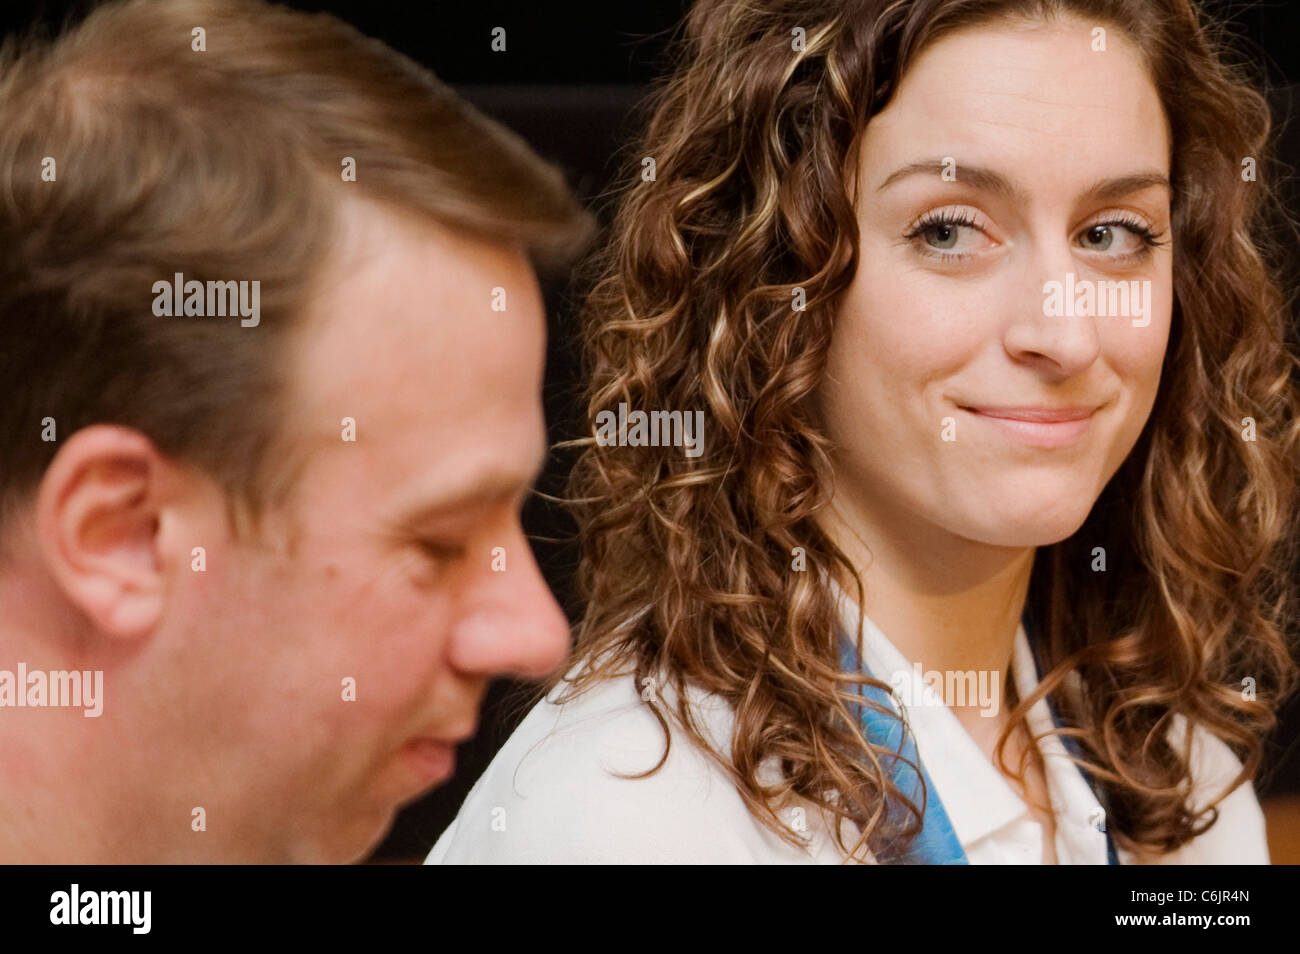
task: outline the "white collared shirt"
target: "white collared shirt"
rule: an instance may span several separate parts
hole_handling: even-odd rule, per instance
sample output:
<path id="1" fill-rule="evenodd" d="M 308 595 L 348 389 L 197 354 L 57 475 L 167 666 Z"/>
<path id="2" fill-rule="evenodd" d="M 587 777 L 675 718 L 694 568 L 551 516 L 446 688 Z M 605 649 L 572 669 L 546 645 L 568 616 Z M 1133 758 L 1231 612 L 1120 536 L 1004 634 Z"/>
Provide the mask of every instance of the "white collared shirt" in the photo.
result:
<path id="1" fill-rule="evenodd" d="M 874 676 L 892 686 L 907 678 L 912 688 L 902 697 L 914 704 L 904 706 L 919 755 L 971 864 L 1040 864 L 1043 854 L 1043 828 L 1030 814 L 1029 808 L 977 745 L 947 705 L 921 679 L 914 666 L 867 617 L 863 622 L 863 661 Z M 1039 741 L 1051 806 L 1056 820 L 1055 846 L 1058 864 L 1107 864 L 1104 810 L 1075 764 L 1070 761 L 1059 736 L 1049 735 Z M 1025 629 L 1020 625 L 1014 640 L 1012 671 L 1018 694 L 1024 699 L 1038 683 Z M 1053 727 L 1047 699 L 1039 699 L 1027 716 L 1031 735 L 1037 736 Z M 849 633 L 856 627 L 856 603 L 842 601 L 842 618 Z"/>
<path id="2" fill-rule="evenodd" d="M 674 726 L 668 759 L 656 773 L 636 780 L 618 777 L 652 768 L 664 750 L 664 733 L 630 674 L 604 680 L 564 705 L 555 705 L 552 695 L 534 707 L 492 761 L 426 859 L 426 863 L 836 863 L 845 860 L 820 812 L 813 806 L 784 808 L 782 816 L 809 839 L 806 847 L 791 846 L 755 819 L 722 768 Z M 1043 833 L 1026 806 L 945 705 L 910 705 L 905 708 L 921 759 L 971 864 L 1042 863 Z M 1058 736 L 1049 735 L 1039 742 L 1056 829 L 1054 845 L 1060 864 L 1106 864 L 1106 845 L 1100 805 Z M 1177 851 L 1148 861 L 1165 864 L 1268 863 L 1263 816 L 1251 784 L 1245 783 L 1220 803 L 1216 825 Z M 1241 765 L 1222 741 L 1200 729 L 1192 751 L 1195 806 L 1201 809 L 1228 785 Z M 725 701 L 689 689 L 698 724 L 719 751 L 728 752 L 733 714 Z M 872 674 L 911 672 L 913 667 L 868 618 L 863 625 L 863 658 Z M 1016 635 L 1012 666 L 1018 692 L 1024 699 L 1038 682 L 1024 627 Z M 1033 735 L 1052 725 L 1046 700 L 1039 700 L 1028 715 Z M 841 618 L 850 634 L 858 627 L 857 605 L 841 594 Z M 769 762 L 759 772 L 766 781 L 775 780 L 777 767 Z M 851 848 L 857 833 L 844 823 L 844 843 Z M 1185 723 L 1174 719 L 1172 733 L 1185 733 Z M 1135 860 L 1121 849 L 1121 862 Z"/>

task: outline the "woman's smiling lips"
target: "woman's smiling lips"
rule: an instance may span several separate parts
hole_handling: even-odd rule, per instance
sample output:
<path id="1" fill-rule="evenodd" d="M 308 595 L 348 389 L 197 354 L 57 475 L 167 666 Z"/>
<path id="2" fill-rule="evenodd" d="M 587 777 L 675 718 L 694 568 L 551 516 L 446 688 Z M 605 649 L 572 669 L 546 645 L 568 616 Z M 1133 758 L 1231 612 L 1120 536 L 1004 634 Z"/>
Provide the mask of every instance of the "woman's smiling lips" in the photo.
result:
<path id="1" fill-rule="evenodd" d="M 1100 405 L 1063 407 L 1025 406 L 1010 407 L 1002 406 L 978 407 L 959 405 L 961 409 L 992 425 L 1005 435 L 1021 443 L 1040 448 L 1059 448 L 1074 444 L 1086 434 L 1090 427 L 1092 416 Z"/>

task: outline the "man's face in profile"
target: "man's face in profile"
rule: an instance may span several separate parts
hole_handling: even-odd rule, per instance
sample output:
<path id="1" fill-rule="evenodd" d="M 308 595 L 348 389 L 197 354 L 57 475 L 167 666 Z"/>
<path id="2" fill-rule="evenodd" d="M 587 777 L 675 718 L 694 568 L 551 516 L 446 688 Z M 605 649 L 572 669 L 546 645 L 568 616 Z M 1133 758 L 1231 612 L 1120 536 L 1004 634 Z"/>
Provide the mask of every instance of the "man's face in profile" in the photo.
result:
<path id="1" fill-rule="evenodd" d="M 206 805 L 207 832 L 192 835 L 255 846 L 254 860 L 344 861 L 362 858 L 385 833 L 397 808 L 450 776 L 452 747 L 473 732 L 488 679 L 506 673 L 541 677 L 561 663 L 569 647 L 568 626 L 538 571 L 519 522 L 520 508 L 546 452 L 541 390 L 545 329 L 543 305 L 531 267 L 523 255 L 360 200 L 345 206 L 345 237 L 319 285 L 294 348 L 284 356 L 292 393 L 280 425 L 288 440 L 306 442 L 307 461 L 286 510 L 271 512 L 258 542 L 237 542 L 224 530 L 219 499 L 207 507 L 206 572 L 184 574 L 167 610 L 178 683 L 186 686 L 184 710 L 156 723 L 169 739 L 155 782 L 186 804 Z"/>

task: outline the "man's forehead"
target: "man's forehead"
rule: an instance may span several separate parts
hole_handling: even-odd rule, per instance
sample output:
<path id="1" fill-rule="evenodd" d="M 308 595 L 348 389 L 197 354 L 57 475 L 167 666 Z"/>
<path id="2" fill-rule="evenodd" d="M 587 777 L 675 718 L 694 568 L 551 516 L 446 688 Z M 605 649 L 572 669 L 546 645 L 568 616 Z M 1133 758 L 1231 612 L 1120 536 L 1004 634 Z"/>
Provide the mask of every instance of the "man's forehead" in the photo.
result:
<path id="1" fill-rule="evenodd" d="M 498 388 L 536 373 L 539 384 L 544 337 L 544 314 L 536 279 L 526 258 L 517 250 L 459 234 L 446 227 L 369 202 L 344 203 L 344 228 L 321 283 L 310 300 L 297 364 L 310 385 L 323 396 L 357 398 L 405 388 L 411 401 L 427 402 L 429 385 L 446 396 Z"/>
<path id="2" fill-rule="evenodd" d="M 540 398 L 546 322 L 536 282 L 526 258 L 509 248 L 457 237 L 445 228 L 389 217 L 382 206 L 367 204 L 351 208 L 352 232 L 334 257 L 328 280 L 320 286 L 293 363 L 294 415 L 316 450 L 357 451 L 356 465 L 374 485 L 393 490 L 406 487 L 409 479 L 428 475 L 425 493 L 453 493 L 468 484 L 526 485 L 546 444 Z"/>

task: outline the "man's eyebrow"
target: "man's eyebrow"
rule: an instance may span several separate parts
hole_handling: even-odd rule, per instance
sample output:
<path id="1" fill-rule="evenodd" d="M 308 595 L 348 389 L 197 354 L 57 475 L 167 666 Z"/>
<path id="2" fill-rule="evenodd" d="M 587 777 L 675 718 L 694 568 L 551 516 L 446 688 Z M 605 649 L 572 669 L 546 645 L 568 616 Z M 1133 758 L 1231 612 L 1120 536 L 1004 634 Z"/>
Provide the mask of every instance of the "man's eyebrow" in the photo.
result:
<path id="1" fill-rule="evenodd" d="M 525 492 L 535 484 L 545 466 L 547 456 L 544 451 L 529 473 L 521 480 L 520 471 L 495 469 L 474 477 L 472 483 L 440 493 L 436 500 L 427 502 L 412 509 L 403 522 L 410 524 L 417 524 L 445 516 L 454 511 L 475 508 L 507 501 Z"/>
<path id="2" fill-rule="evenodd" d="M 955 170 L 956 179 L 979 190 L 997 194 L 1017 204 L 1029 204 L 1029 192 L 999 172 L 984 167 L 958 165 L 954 168 L 952 162 L 941 159 L 929 159 L 906 164 L 888 176 L 875 190 L 880 192 L 901 180 L 918 175 L 941 177 L 945 170 Z M 1172 189 L 1168 176 L 1155 170 L 1145 170 L 1121 176 L 1100 180 L 1085 190 L 1084 195 L 1092 199 L 1113 200 L 1156 185 Z"/>

